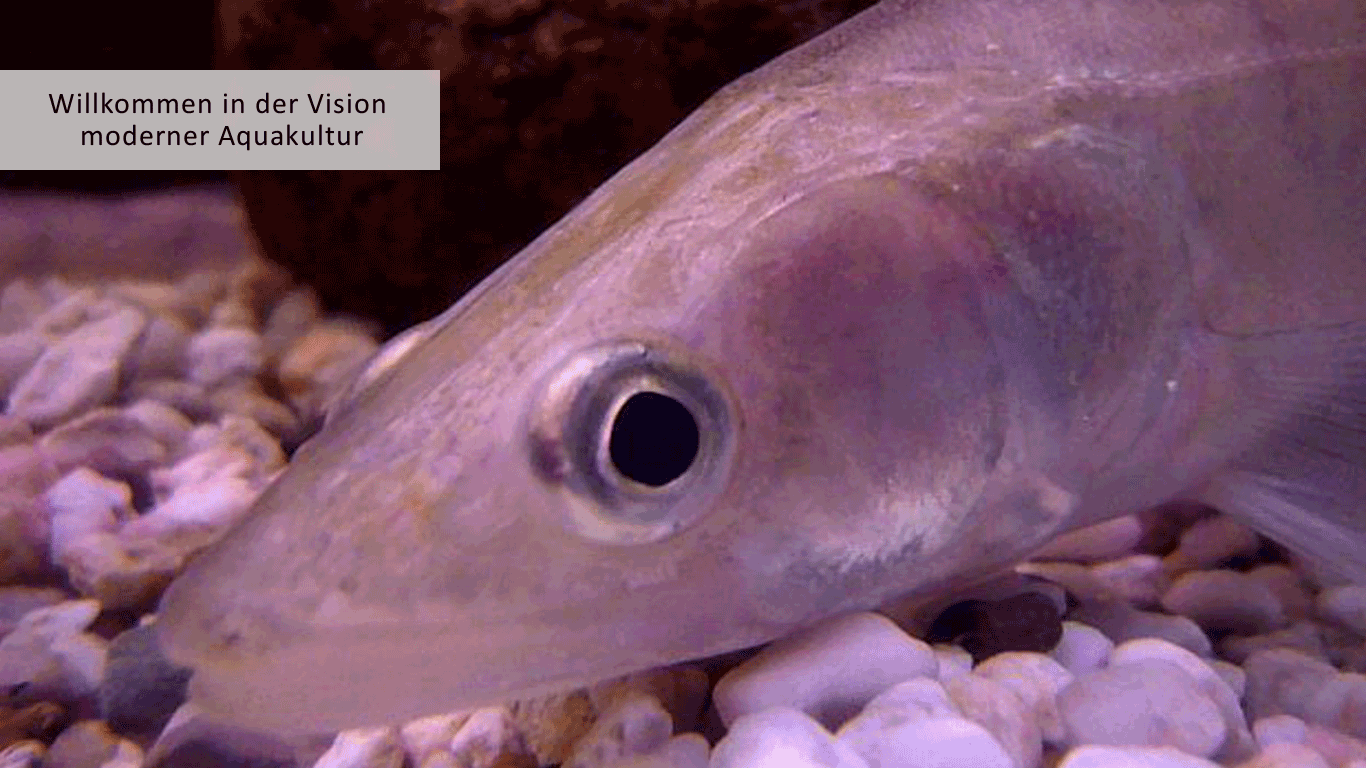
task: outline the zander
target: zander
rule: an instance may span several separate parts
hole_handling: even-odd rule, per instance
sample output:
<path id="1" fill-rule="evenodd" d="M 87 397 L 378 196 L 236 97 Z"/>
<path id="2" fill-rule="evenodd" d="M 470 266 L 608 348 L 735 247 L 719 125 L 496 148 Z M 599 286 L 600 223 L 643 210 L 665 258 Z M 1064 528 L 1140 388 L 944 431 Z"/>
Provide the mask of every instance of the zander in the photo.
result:
<path id="1" fill-rule="evenodd" d="M 191 697 L 205 708 L 248 726 L 298 733 L 370 724 L 526 695 L 763 642 L 829 614 L 951 589 L 1017 561 L 1059 532 L 1182 497 L 1211 503 L 1351 578 L 1366 578 L 1366 3 L 1359 0 L 889 0 L 729 86 L 441 317 L 390 343 L 244 523 L 171 586 L 158 627 L 170 657 L 195 669 Z"/>

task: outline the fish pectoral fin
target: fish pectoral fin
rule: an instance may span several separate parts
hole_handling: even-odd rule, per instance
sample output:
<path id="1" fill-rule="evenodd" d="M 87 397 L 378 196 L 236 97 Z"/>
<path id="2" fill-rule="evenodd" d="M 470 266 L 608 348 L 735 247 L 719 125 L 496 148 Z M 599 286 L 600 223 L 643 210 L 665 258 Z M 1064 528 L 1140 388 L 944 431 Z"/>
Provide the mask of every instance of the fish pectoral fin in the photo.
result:
<path id="1" fill-rule="evenodd" d="M 1366 322 L 1349 322 L 1333 326 L 1241 337 L 1231 347 L 1247 380 L 1249 397 L 1244 417 L 1259 435 L 1236 460 L 1210 481 L 1197 498 L 1235 516 L 1311 562 L 1354 581 L 1366 583 L 1366 445 Z"/>
<path id="2" fill-rule="evenodd" d="M 1234 471 L 1221 474 L 1213 479 L 1199 496 L 1200 500 L 1243 521 L 1313 565 L 1320 578 L 1327 574 L 1355 583 L 1366 583 L 1366 522 L 1361 519 L 1363 512 L 1360 501 L 1350 498 L 1337 498 L 1321 489 L 1310 485 L 1302 478 L 1291 480 L 1249 472 Z"/>

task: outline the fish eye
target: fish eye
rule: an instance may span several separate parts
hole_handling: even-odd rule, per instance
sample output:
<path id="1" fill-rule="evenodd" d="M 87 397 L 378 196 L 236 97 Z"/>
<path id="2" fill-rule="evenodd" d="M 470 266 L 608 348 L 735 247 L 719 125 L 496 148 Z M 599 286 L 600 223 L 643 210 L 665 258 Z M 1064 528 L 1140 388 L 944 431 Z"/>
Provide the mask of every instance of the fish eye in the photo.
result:
<path id="1" fill-rule="evenodd" d="M 580 351 L 561 364 L 542 389 L 531 414 L 528 431 L 531 461 L 539 477 L 562 492 L 566 499 L 564 524 L 589 539 L 610 543 L 629 544 L 657 541 L 681 530 L 700 517 L 722 485 L 729 466 L 733 444 L 732 416 L 726 398 L 716 384 L 680 351 L 641 342 L 617 342 Z"/>
<path id="2" fill-rule="evenodd" d="M 626 479 L 649 487 L 661 487 L 683 476 L 696 460 L 699 447 L 699 429 L 696 419 L 686 405 L 670 395 L 648 390 L 643 390 L 630 395 L 612 417 L 605 465 Z"/>

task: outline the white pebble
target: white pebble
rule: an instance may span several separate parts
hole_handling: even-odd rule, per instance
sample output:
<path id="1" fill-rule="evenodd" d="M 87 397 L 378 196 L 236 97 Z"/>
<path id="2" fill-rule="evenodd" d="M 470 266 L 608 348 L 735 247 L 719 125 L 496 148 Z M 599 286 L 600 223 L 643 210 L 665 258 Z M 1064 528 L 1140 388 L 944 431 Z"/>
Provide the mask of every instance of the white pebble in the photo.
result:
<path id="1" fill-rule="evenodd" d="M 150 399 L 141 399 L 123 409 L 126 414 L 140 423 L 165 446 L 171 456 L 175 456 L 184 444 L 193 426 L 193 422 L 177 409 L 162 402 Z"/>
<path id="2" fill-rule="evenodd" d="M 829 727 L 836 727 L 879 693 L 900 681 L 936 674 L 939 665 L 931 647 L 922 641 L 909 636 L 887 618 L 874 613 L 859 613 L 838 617 L 777 641 L 746 662 L 727 673 L 717 684 L 712 696 L 723 723 L 731 724 L 740 716 L 776 706 L 787 706 L 805 711 Z"/>
<path id="3" fill-rule="evenodd" d="M 1116 643 L 1143 637 L 1160 637 L 1183 647 L 1201 656 L 1212 656 L 1212 647 L 1209 639 L 1196 623 L 1185 617 L 1137 610 L 1124 603 L 1083 603 L 1072 612 L 1071 618 L 1097 628 Z"/>
<path id="4" fill-rule="evenodd" d="M 1013 691 L 1032 711 L 1045 741 L 1059 744 L 1064 737 L 1063 725 L 1059 714 L 1057 698 L 1059 692 L 1073 682 L 1075 676 L 1051 658 L 1042 654 L 1030 652 L 1005 652 L 994 656 L 978 665 L 973 673 L 999 682 Z"/>
<path id="5" fill-rule="evenodd" d="M 1309 747 L 1297 744 L 1279 743 L 1268 746 L 1251 759 L 1239 764 L 1237 768 L 1331 768 L 1321 755 Z"/>
<path id="6" fill-rule="evenodd" d="M 269 356 L 273 359 L 278 359 L 290 345 L 291 345 L 321 318 L 321 303 L 313 289 L 307 286 L 290 291 L 277 302 L 270 312 L 264 325 L 262 336 Z"/>
<path id="7" fill-rule="evenodd" d="M 1012 758 L 995 738 L 981 725 L 959 717 L 941 716 L 887 723 L 885 728 L 877 732 L 861 730 L 848 732 L 841 729 L 838 739 L 863 758 L 868 765 L 875 767 L 912 766 L 916 768 L 1015 768 Z"/>
<path id="8" fill-rule="evenodd" d="M 1366 676 L 1359 673 L 1339 673 L 1324 683 L 1297 714 L 1308 722 L 1331 727 L 1356 738 L 1366 738 Z"/>
<path id="9" fill-rule="evenodd" d="M 219 448 L 236 449 L 251 458 L 250 470 L 243 476 L 259 483 L 285 466 L 286 459 L 277 439 L 251 419 L 240 416 L 225 415 L 218 420 L 218 430 L 208 446 L 201 446 L 200 450 Z"/>
<path id="10" fill-rule="evenodd" d="M 1057 646 L 1050 652 L 1050 656 L 1075 675 L 1079 676 L 1106 666 L 1115 644 L 1101 632 L 1093 627 L 1074 621 L 1064 621 L 1063 626 L 1063 634 Z"/>
<path id="11" fill-rule="evenodd" d="M 251 309 L 255 313 L 263 314 L 284 296 L 293 284 L 293 279 L 289 271 L 277 264 L 262 258 L 254 257 L 239 262 L 232 270 L 229 276 L 228 295 Z"/>
<path id="12" fill-rule="evenodd" d="M 612 764 L 611 768 L 708 768 L 710 748 L 705 738 L 695 733 L 688 733 L 672 737 L 665 745 L 658 750 L 649 754 L 626 759 L 620 762 Z"/>
<path id="13" fill-rule="evenodd" d="M 51 304 L 45 295 L 28 281 L 20 279 L 6 284 L 0 291 L 0 332 L 10 333 L 29 327 Z"/>
<path id="14" fill-rule="evenodd" d="M 0 413 L 0 447 L 10 447 L 27 445 L 33 441 L 34 435 L 32 428 L 23 420 L 8 414 Z"/>
<path id="15" fill-rule="evenodd" d="M 105 723 L 97 720 L 81 720 L 73 724 L 60 733 L 49 748 L 43 764 L 48 768 L 86 768 L 90 766 L 103 766 L 118 754 L 121 739 L 109 729 Z"/>
<path id="16" fill-rule="evenodd" d="M 802 712 L 790 708 L 776 707 L 742 715 L 735 719 L 725 737 L 719 740 L 711 752 L 710 768 L 869 768 L 868 763 L 847 745 L 836 739 L 818 723 Z"/>
<path id="17" fill-rule="evenodd" d="M 945 688 L 953 702 L 966 718 L 980 725 L 993 735 L 1011 756 L 1016 768 L 1038 768 L 1042 758 L 1042 735 L 1028 706 L 1010 689 L 998 682 L 976 675 L 965 675 L 945 682 Z"/>
<path id="18" fill-rule="evenodd" d="M 94 620 L 101 607 L 95 600 L 78 600 L 36 610 L 26 615 L 12 632 L 0 640 L 0 687 L 6 690 L 24 685 L 22 695 L 25 701 L 48 700 L 63 702 L 80 701 L 93 694 L 102 679 L 107 643 L 103 639 L 84 631 Z"/>
<path id="19" fill-rule="evenodd" d="M 1131 552 L 1145 534 L 1144 526 L 1136 516 L 1127 515 L 1098 524 L 1074 530 L 1058 536 L 1032 557 L 1037 560 L 1054 560 L 1087 563 L 1105 560 L 1125 555 Z"/>
<path id="20" fill-rule="evenodd" d="M 257 489 L 263 488 L 270 478 L 285 465 L 285 458 L 277 440 L 248 419 L 238 416 L 224 416 L 218 425 L 202 425 L 192 430 L 186 442 L 187 455 L 169 467 L 152 470 L 149 477 L 158 500 L 168 499 L 180 488 L 228 478 L 244 479 Z"/>
<path id="21" fill-rule="evenodd" d="M 837 732 L 837 736 L 846 742 L 852 744 L 876 741 L 886 731 L 894 729 L 909 721 L 938 717 L 959 717 L 961 712 L 938 682 L 925 676 L 897 684 L 875 698 L 860 712 L 845 722 Z"/>
<path id="22" fill-rule="evenodd" d="M 394 728 L 377 727 L 343 731 L 337 734 L 331 746 L 315 762 L 313 768 L 401 768 L 405 757 Z"/>
<path id="23" fill-rule="evenodd" d="M 132 514 L 132 493 L 127 484 L 106 478 L 91 469 L 81 467 L 70 472 L 47 490 L 43 497 L 49 512 L 51 523 L 51 557 L 54 562 L 62 565 L 65 551 L 79 539 L 91 533 L 114 533 Z"/>
<path id="24" fill-rule="evenodd" d="M 42 280 L 37 287 L 39 291 L 48 305 L 54 306 L 64 301 L 72 295 L 77 292 L 77 288 L 62 277 L 53 275 Z M 93 293 L 93 289 L 84 289 L 89 290 Z"/>
<path id="25" fill-rule="evenodd" d="M 1247 675 L 1237 664 L 1220 659 L 1213 659 L 1208 661 L 1211 668 L 1220 676 L 1233 692 L 1240 701 L 1246 690 Z"/>
<path id="26" fill-rule="evenodd" d="M 1299 573 L 1285 565 L 1277 564 L 1260 565 L 1247 572 L 1248 578 L 1265 584 L 1277 597 L 1281 604 L 1288 621 L 1298 621 L 1312 615 L 1314 608 L 1314 598 L 1310 593 Z"/>
<path id="27" fill-rule="evenodd" d="M 53 342 L 52 338 L 35 330 L 23 330 L 0 336 L 0 397 L 7 396 L 14 385 L 29 371 L 45 349 Z"/>
<path id="28" fill-rule="evenodd" d="M 246 515 L 261 491 L 249 481 L 236 477 L 217 477 L 203 482 L 177 487 L 169 499 L 155 505 L 145 514 L 127 524 L 121 533 L 129 540 L 150 539 L 182 554 L 188 554 L 214 542 Z"/>
<path id="29" fill-rule="evenodd" d="M 1111 586 L 1100 579 L 1090 565 L 1064 562 L 1028 562 L 1017 565 L 1014 572 L 1044 579 L 1061 586 L 1079 601 L 1086 603 L 1114 601 L 1120 599 Z"/>
<path id="30" fill-rule="evenodd" d="M 1218 515 L 1195 522 L 1183 532 L 1177 548 L 1166 558 L 1167 566 L 1174 575 L 1187 571 L 1215 568 L 1225 561 L 1235 557 L 1255 554 L 1262 542 L 1256 532 L 1232 518 L 1222 515 Z"/>
<path id="31" fill-rule="evenodd" d="M 1172 663 L 1179 667 L 1197 683 L 1198 689 L 1218 707 L 1225 724 L 1227 737 L 1217 757 L 1222 760 L 1237 760 L 1246 758 L 1254 752 L 1255 746 L 1240 704 L 1239 695 L 1211 665 L 1188 650 L 1161 639 L 1147 638 L 1128 641 L 1117 647 L 1111 655 L 1110 664 L 1112 668 L 1145 660 L 1158 660 Z"/>
<path id="32" fill-rule="evenodd" d="M 1366 636 L 1366 585 L 1348 585 L 1326 589 L 1319 594 L 1317 600 L 1317 610 L 1322 617 L 1335 622 L 1350 629 L 1360 635 Z"/>
<path id="33" fill-rule="evenodd" d="M 1247 676 L 1246 704 L 1249 718 L 1253 720 L 1280 714 L 1291 714 L 1311 722 L 1317 722 L 1306 716 L 1316 697 L 1339 673 L 1332 665 L 1292 649 L 1277 648 L 1255 652 L 1248 657 L 1243 666 Z"/>
<path id="34" fill-rule="evenodd" d="M 159 313 L 152 313 L 147 328 L 131 351 L 128 359 L 125 381 L 150 380 L 167 377 L 174 378 L 182 376 L 187 366 L 188 352 L 191 336 L 190 328 L 177 318 L 165 316 Z"/>
<path id="35" fill-rule="evenodd" d="M 34 740 L 22 740 L 9 745 L 0 751 L 0 768 L 41 768 L 43 760 L 47 753 L 47 748 L 42 742 Z"/>
<path id="36" fill-rule="evenodd" d="M 607 710 L 601 713 L 598 719 L 589 730 L 574 746 L 569 757 L 563 764 L 567 768 L 605 768 L 620 759 L 646 755 L 663 748 L 672 734 L 673 728 L 672 718 L 656 698 L 641 693 L 618 697 Z"/>
<path id="37" fill-rule="evenodd" d="M 179 310 L 180 300 L 174 285 L 168 282 L 151 280 L 121 279 L 110 283 L 105 290 L 106 295 L 126 303 L 138 306 L 151 313 L 170 315 L 174 317 Z"/>
<path id="38" fill-rule="evenodd" d="M 236 297 L 231 296 L 212 307 L 208 320 L 208 326 L 222 328 L 231 327 L 251 330 L 257 326 L 259 320 L 254 310 Z"/>
<path id="39" fill-rule="evenodd" d="M 48 608 L 61 603 L 67 599 L 65 592 L 60 589 L 49 587 L 0 586 L 0 636 L 6 635 L 13 631 L 27 614 L 41 608 Z"/>
<path id="40" fill-rule="evenodd" d="M 47 510 L 40 500 L 19 494 L 0 491 L 0 583 L 10 584 L 33 578 L 50 577 L 49 553 L 50 549 L 50 529 Z"/>
<path id="41" fill-rule="evenodd" d="M 1113 746 L 1091 745 L 1070 750 L 1056 768 L 1220 768 L 1217 764 L 1208 760 L 1190 755 L 1170 747 Z"/>
<path id="42" fill-rule="evenodd" d="M 39 439 L 38 448 L 50 456 L 60 471 L 68 471 L 78 466 L 85 466 L 108 476 L 127 476 L 139 474 L 169 459 L 168 449 L 143 423 L 117 408 L 99 407 L 56 427 Z"/>
<path id="43" fill-rule="evenodd" d="M 1161 558 L 1151 555 L 1133 555 L 1094 565 L 1091 570 L 1094 577 L 1114 595 L 1135 604 L 1155 605 L 1163 594 L 1170 588 L 1171 580 Z"/>
<path id="44" fill-rule="evenodd" d="M 31 327 L 43 333 L 65 335 L 92 319 L 91 311 L 99 301 L 99 292 L 90 286 L 74 289 L 50 280 L 44 287 L 49 294 L 50 306 L 31 321 Z"/>
<path id="45" fill-rule="evenodd" d="M 191 339 L 187 352 L 187 372 L 189 380 L 206 387 L 211 387 L 231 378 L 252 378 L 259 374 L 265 363 L 264 347 L 260 336 L 249 329 L 234 327 L 209 327 Z"/>
<path id="46" fill-rule="evenodd" d="M 1090 673 L 1064 689 L 1058 697 L 1058 707 L 1067 732 L 1068 743 L 1075 745 L 1094 744 L 1121 746 L 1171 746 L 1189 754 L 1207 757 L 1215 754 L 1226 740 L 1227 727 L 1217 704 L 1201 691 L 1198 682 L 1173 662 L 1155 659 L 1144 659 Z"/>
<path id="47" fill-rule="evenodd" d="M 1247 634 L 1265 633 L 1285 626 L 1286 621 L 1283 609 L 1275 594 L 1264 582 L 1250 578 L 1242 572 L 1226 570 L 1212 571 L 1193 571 L 1175 579 L 1171 587 L 1162 597 L 1161 604 L 1168 611 L 1190 618 L 1208 632 L 1225 631 Z"/>
<path id="48" fill-rule="evenodd" d="M 468 712 L 456 712 L 429 716 L 409 721 L 400 727 L 399 737 L 405 753 L 414 765 L 421 765 L 428 756 L 435 752 L 444 750 L 468 716 Z"/>
<path id="49" fill-rule="evenodd" d="M 192 420 L 203 420 L 211 417 L 212 409 L 209 405 L 205 389 L 201 386 L 187 381 L 163 379 L 134 382 L 125 394 L 131 400 L 144 399 L 161 403 L 180 412 Z"/>
<path id="50" fill-rule="evenodd" d="M 248 418 L 276 436 L 291 436 L 297 433 L 300 427 L 300 420 L 291 408 L 265 394 L 256 380 L 230 380 L 208 394 L 208 401 L 216 418 L 232 415 Z"/>
<path id="51" fill-rule="evenodd" d="M 1257 744 L 1263 748 L 1280 743 L 1304 744 L 1307 737 L 1307 728 L 1305 723 L 1298 718 L 1290 715 L 1275 715 L 1257 719 L 1251 727 Z"/>
<path id="52" fill-rule="evenodd" d="M 364 329 L 355 323 L 331 319 L 313 327 L 292 343 L 281 357 L 278 368 L 278 376 L 293 405 L 305 414 L 322 414 L 332 399 L 344 393 L 353 380 L 379 348 L 378 342 Z"/>
<path id="53" fill-rule="evenodd" d="M 54 461 L 34 445 L 17 445 L 0 449 L 0 489 L 15 495 L 29 497 L 38 497 L 61 476 Z"/>
<path id="54" fill-rule="evenodd" d="M 176 294 L 179 298 L 179 314 L 192 325 L 197 327 L 202 325 L 207 321 L 214 306 L 226 294 L 228 278 L 219 270 L 199 270 L 186 275 L 177 282 L 175 288 Z"/>
<path id="55" fill-rule="evenodd" d="M 125 739 L 119 739 L 115 746 L 114 752 L 98 768 L 143 768 L 145 756 L 141 747 Z"/>
<path id="56" fill-rule="evenodd" d="M 1258 651 L 1276 648 L 1292 648 L 1317 659 L 1328 660 L 1328 650 L 1320 627 L 1312 622 L 1301 620 L 1283 629 L 1261 635 L 1245 636 L 1231 635 L 1223 639 L 1220 644 L 1221 655 L 1239 664 Z"/>
<path id="57" fill-rule="evenodd" d="M 130 542 L 116 534 L 95 532 L 78 539 L 64 549 L 61 565 L 66 569 L 70 583 L 81 595 L 95 599 L 111 610 L 139 609 L 151 606 L 179 570 L 184 560 L 183 555 L 153 542 Z"/>
<path id="58" fill-rule="evenodd" d="M 682 732 L 698 729 L 705 706 L 709 703 L 711 684 L 708 676 L 702 669 L 686 666 L 675 666 L 646 670 L 596 684 L 587 690 L 595 711 L 603 712 L 611 708 L 618 698 L 643 693 L 656 699 L 672 717 L 675 731 Z"/>
<path id="59" fill-rule="evenodd" d="M 82 631 L 91 625 L 99 613 L 100 607 L 96 601 L 88 600 L 73 600 L 35 610 L 24 616 L 16 630 L 24 630 L 51 641 Z"/>
<path id="60" fill-rule="evenodd" d="M 46 428 L 107 402 L 115 395 L 122 365 L 146 323 L 145 317 L 135 309 L 124 309 L 105 318 L 82 325 L 45 350 L 33 365 L 15 385 L 8 401 L 7 412 L 24 419 L 39 428 Z"/>
<path id="61" fill-rule="evenodd" d="M 970 673 L 974 662 L 970 653 L 960 646 L 951 644 L 935 644 L 933 648 L 938 668 L 937 677 L 941 682 L 945 682 L 953 678 Z"/>
<path id="62" fill-rule="evenodd" d="M 517 759 L 531 759 L 532 755 L 523 735 L 516 725 L 510 713 L 503 707 L 488 707 L 474 710 L 452 739 L 448 749 L 457 759 L 457 764 L 491 766 L 502 761 Z"/>
<path id="63" fill-rule="evenodd" d="M 1353 761 L 1366 762 L 1366 742 L 1344 734 L 1334 729 L 1316 725 L 1309 725 L 1306 730 L 1305 745 L 1310 747 L 1323 756 L 1334 766 L 1344 766 Z"/>

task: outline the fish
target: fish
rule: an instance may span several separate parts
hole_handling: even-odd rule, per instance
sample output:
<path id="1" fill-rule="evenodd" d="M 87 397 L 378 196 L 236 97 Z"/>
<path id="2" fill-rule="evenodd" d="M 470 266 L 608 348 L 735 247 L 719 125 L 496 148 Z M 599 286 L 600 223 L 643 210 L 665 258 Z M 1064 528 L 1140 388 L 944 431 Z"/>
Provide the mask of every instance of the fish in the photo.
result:
<path id="1" fill-rule="evenodd" d="M 388 343 L 242 523 L 174 580 L 159 609 L 158 640 L 172 661 L 194 669 L 189 698 L 221 720 L 281 734 L 324 732 L 555 692 L 640 670 L 763 644 L 826 617 L 914 595 L 933 596 L 1015 564 L 1059 533 L 1179 499 L 1213 505 L 1347 579 L 1366 578 L 1366 33 L 1366 5 L 1358 0 L 887 0 L 730 84 L 444 313 Z"/>

